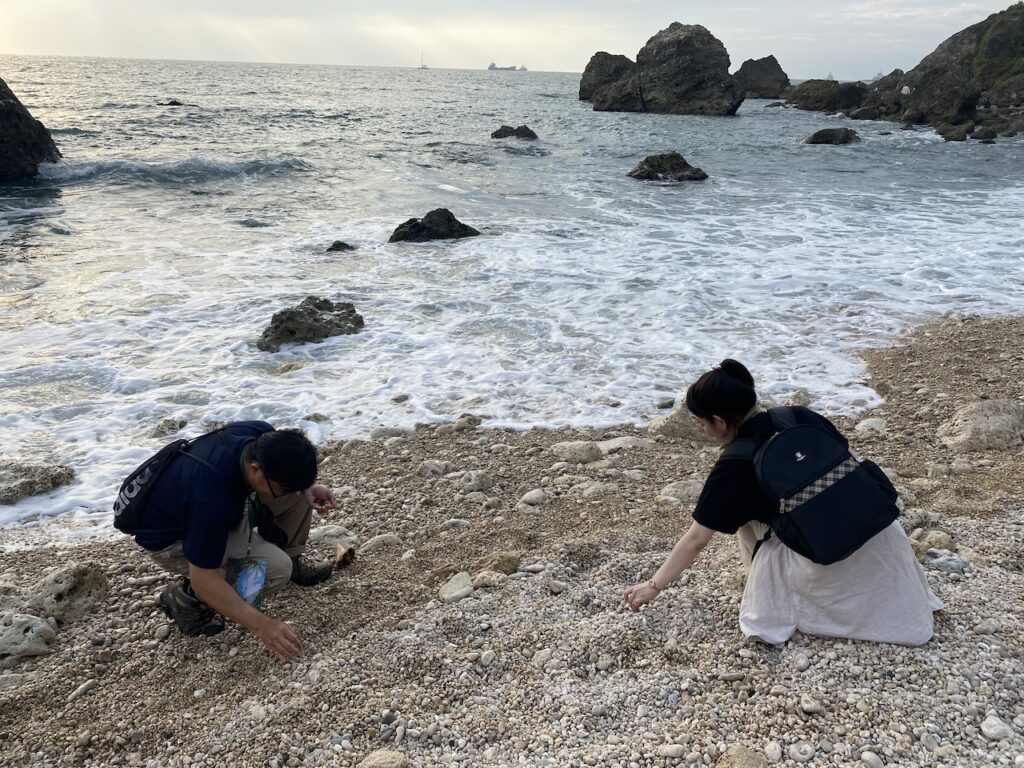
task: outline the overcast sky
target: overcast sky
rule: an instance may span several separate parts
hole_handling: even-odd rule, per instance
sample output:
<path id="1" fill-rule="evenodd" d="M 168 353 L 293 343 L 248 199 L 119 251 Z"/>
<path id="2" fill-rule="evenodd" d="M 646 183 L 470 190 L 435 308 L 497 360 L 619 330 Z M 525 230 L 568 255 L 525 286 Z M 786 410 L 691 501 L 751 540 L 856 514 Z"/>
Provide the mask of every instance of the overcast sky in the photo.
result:
<path id="1" fill-rule="evenodd" d="M 1011 5 L 1010 0 L 889 0 L 737 2 L 714 0 L 379 0 L 375 2 L 307 0 L 0 0 L 0 54 L 40 54 L 393 66 L 418 66 L 421 52 L 430 68 L 483 68 L 492 60 L 501 65 L 522 64 L 531 69 L 580 72 L 596 50 L 623 53 L 632 58 L 650 36 L 674 21 L 705 26 L 726 45 L 735 70 L 744 59 L 774 54 L 792 78 L 822 77 L 831 71 L 839 79 L 863 78 L 898 67 L 908 70 L 951 34 Z"/>

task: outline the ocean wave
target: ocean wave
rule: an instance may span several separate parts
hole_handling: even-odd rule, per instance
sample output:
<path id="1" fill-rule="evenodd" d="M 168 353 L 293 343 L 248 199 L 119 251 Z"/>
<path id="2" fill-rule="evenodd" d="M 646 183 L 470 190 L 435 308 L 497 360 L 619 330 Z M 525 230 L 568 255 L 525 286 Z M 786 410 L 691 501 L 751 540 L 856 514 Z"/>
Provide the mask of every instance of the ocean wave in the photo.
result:
<path id="1" fill-rule="evenodd" d="M 289 156 L 273 159 L 237 160 L 201 155 L 195 155 L 184 159 L 160 162 L 151 162 L 129 159 L 114 159 L 88 162 L 64 161 L 40 168 L 40 177 L 56 181 L 72 181 L 117 178 L 156 183 L 192 183 L 224 179 L 271 175 L 296 171 L 308 171 L 313 167 L 299 158 Z"/>

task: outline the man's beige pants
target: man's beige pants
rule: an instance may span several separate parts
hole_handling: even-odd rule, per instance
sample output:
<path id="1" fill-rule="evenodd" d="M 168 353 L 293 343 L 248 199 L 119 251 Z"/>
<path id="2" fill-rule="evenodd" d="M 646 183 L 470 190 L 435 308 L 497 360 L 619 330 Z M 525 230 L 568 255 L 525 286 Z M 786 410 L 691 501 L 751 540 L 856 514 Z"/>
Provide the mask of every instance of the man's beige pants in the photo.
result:
<path id="1" fill-rule="evenodd" d="M 311 508 L 303 495 L 298 493 L 263 501 L 272 514 L 274 524 L 283 535 L 286 545 L 283 549 L 266 540 L 256 531 L 252 530 L 251 547 L 249 541 L 250 526 L 247 516 L 243 515 L 239 525 L 229 534 L 221 567 L 222 578 L 228 559 L 249 557 L 266 559 L 267 567 L 264 595 L 270 595 L 284 587 L 289 582 L 292 571 L 292 558 L 303 553 L 308 535 L 312 517 Z M 187 576 L 189 571 L 189 563 L 183 552 L 182 541 L 178 541 L 161 550 L 148 553 L 163 569 L 171 573 Z"/>

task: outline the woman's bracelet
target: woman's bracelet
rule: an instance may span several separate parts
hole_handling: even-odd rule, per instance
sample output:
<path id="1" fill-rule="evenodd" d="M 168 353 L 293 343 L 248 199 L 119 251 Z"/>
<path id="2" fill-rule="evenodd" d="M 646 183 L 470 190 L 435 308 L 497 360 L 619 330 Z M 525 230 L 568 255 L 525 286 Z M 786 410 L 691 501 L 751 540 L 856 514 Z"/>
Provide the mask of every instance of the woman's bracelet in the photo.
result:
<path id="1" fill-rule="evenodd" d="M 647 583 L 650 587 L 654 589 L 656 593 L 660 593 L 663 589 L 659 587 L 654 578 L 651 578 Z"/>

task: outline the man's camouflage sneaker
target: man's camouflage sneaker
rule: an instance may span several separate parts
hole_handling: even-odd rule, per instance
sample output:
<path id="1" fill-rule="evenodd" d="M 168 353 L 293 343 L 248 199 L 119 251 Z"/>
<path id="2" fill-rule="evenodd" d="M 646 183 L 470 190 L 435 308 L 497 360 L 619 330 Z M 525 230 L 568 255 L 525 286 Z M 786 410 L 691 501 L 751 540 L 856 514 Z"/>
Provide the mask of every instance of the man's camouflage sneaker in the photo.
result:
<path id="1" fill-rule="evenodd" d="M 184 588 L 187 580 L 183 584 L 170 586 L 162 592 L 159 598 L 159 603 L 169 617 L 173 619 L 182 633 L 188 636 L 209 636 L 217 634 L 224 630 L 224 620 L 208 606 L 200 600 L 187 594 Z"/>
<path id="2" fill-rule="evenodd" d="M 303 554 L 292 558 L 292 571 L 290 581 L 300 586 L 311 586 L 322 582 L 329 578 L 334 569 L 333 563 L 329 561 L 318 563 L 311 563 Z"/>

